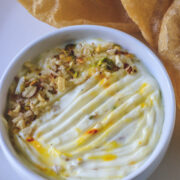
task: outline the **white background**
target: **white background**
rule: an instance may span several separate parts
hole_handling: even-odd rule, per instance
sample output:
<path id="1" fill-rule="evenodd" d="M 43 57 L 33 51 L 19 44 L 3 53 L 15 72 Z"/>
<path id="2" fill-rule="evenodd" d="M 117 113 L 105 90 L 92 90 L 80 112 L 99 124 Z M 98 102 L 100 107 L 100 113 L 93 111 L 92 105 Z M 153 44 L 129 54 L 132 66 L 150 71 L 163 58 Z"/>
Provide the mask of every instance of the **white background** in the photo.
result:
<path id="1" fill-rule="evenodd" d="M 26 12 L 26 10 L 15 0 L 0 0 L 0 77 L 7 66 L 11 60 L 21 48 L 23 48 L 26 44 L 30 42 L 36 38 L 51 31 L 56 29 L 46 24 L 39 21 Z M 148 180 L 180 180 L 180 120 L 177 119 L 175 129 L 171 143 L 167 153 L 163 161 L 153 175 Z M 2 152 L 0 147 L 0 180 L 23 180 L 13 169 L 7 161 Z"/>

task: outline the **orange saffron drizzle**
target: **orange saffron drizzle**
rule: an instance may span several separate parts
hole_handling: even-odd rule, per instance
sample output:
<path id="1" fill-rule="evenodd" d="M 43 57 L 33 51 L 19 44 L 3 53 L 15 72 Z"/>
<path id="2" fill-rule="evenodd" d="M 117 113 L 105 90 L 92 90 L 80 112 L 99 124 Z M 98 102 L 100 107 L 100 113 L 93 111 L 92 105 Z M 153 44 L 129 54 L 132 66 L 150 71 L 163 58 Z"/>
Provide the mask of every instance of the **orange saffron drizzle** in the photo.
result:
<path id="1" fill-rule="evenodd" d="M 95 134 L 99 131 L 96 129 L 92 129 L 86 132 L 89 134 Z"/>
<path id="2" fill-rule="evenodd" d="M 34 138 L 32 137 L 28 137 L 27 136 L 26 141 L 30 142 L 34 141 Z"/>

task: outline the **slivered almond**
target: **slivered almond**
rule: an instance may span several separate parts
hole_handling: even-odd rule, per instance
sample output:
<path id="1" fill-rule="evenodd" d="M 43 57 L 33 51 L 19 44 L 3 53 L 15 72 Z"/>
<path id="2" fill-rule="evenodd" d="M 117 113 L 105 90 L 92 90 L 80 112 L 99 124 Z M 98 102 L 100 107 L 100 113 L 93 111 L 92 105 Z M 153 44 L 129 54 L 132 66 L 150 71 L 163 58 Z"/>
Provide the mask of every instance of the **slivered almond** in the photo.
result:
<path id="1" fill-rule="evenodd" d="M 21 109 L 21 105 L 19 104 L 17 104 L 15 108 L 15 109 L 8 111 L 8 115 L 12 117 L 16 117 L 20 111 Z"/>
<path id="2" fill-rule="evenodd" d="M 17 127 L 21 129 L 25 128 L 25 123 L 23 118 L 22 115 L 19 115 L 19 116 L 15 118 L 12 120 L 13 124 L 15 124 L 15 127 Z"/>
<path id="3" fill-rule="evenodd" d="M 39 92 L 37 96 L 37 97 L 40 102 L 45 102 L 45 100 Z"/>
<path id="4" fill-rule="evenodd" d="M 37 87 L 35 86 L 30 86 L 26 88 L 25 89 L 22 93 L 22 96 L 25 98 L 29 98 L 33 97 L 36 93 L 37 91 Z"/>
<path id="5" fill-rule="evenodd" d="M 27 138 L 32 136 L 33 130 L 33 128 L 29 126 L 29 127 L 24 128 L 22 131 L 21 131 L 25 138 L 26 137 Z"/>
<path id="6" fill-rule="evenodd" d="M 58 90 L 60 91 L 64 91 L 66 87 L 65 86 L 65 79 L 60 76 L 58 77 L 57 78 L 56 82 Z"/>
<path id="7" fill-rule="evenodd" d="M 25 78 L 24 76 L 20 78 L 15 91 L 15 94 L 20 94 L 24 88 Z"/>
<path id="8" fill-rule="evenodd" d="M 21 129 L 25 128 L 25 124 L 24 120 L 19 121 L 16 125 L 17 127 Z"/>
<path id="9" fill-rule="evenodd" d="M 12 121 L 15 125 L 19 120 L 20 122 L 23 118 L 22 115 L 19 115 L 19 116 L 13 119 Z"/>
<path id="10" fill-rule="evenodd" d="M 30 110 L 29 110 L 25 112 L 24 115 L 25 117 L 29 117 L 33 115 L 33 112 Z"/>

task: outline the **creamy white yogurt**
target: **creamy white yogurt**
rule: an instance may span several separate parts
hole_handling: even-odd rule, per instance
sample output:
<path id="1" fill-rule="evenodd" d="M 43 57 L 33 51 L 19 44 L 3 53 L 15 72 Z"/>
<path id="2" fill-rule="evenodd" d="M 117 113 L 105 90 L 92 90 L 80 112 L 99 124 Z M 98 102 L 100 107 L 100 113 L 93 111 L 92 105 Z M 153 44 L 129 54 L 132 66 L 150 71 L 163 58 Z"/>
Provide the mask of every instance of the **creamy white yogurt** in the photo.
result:
<path id="1" fill-rule="evenodd" d="M 134 62 L 138 72 L 132 75 L 126 74 L 121 71 L 114 72 L 108 79 L 102 78 L 100 81 L 98 73 L 93 74 L 88 80 L 63 94 L 55 102 L 50 111 L 46 112 L 29 126 L 35 129 L 33 132 L 33 141 L 27 142 L 21 130 L 15 137 L 15 142 L 18 149 L 22 152 L 24 157 L 28 159 L 49 176 L 56 178 L 69 179 L 82 179 L 86 180 L 91 179 L 119 179 L 124 177 L 134 171 L 143 164 L 154 149 L 159 139 L 163 122 L 163 106 L 159 87 L 156 81 L 139 61 Z"/>

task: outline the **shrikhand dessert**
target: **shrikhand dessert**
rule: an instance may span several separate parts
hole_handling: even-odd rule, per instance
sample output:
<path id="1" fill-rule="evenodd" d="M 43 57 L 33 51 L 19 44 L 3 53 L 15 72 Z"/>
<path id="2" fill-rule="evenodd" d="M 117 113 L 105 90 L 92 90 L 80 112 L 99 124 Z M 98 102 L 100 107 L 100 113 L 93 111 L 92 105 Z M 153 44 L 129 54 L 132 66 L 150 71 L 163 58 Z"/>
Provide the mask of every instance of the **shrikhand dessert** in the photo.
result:
<path id="1" fill-rule="evenodd" d="M 111 42 L 100 40 L 84 40 L 62 46 L 56 47 L 43 53 L 34 59 L 26 61 L 10 86 L 5 117 L 8 122 L 10 135 L 12 143 L 23 162 L 44 177 L 49 179 L 88 180 L 93 180 L 120 179 L 125 177 L 136 170 L 146 161 L 157 145 L 160 136 L 163 123 L 163 114 L 164 116 L 161 94 L 158 83 L 137 58 L 119 45 Z"/>

